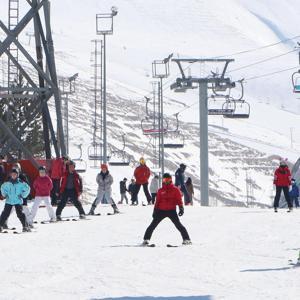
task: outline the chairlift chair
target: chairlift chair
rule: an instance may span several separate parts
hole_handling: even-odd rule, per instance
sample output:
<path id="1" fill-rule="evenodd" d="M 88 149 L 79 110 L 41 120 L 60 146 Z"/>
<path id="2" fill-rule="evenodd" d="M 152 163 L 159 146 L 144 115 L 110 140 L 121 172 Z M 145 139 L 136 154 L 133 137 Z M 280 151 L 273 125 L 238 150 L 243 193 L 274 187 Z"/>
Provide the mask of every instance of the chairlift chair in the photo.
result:
<path id="1" fill-rule="evenodd" d="M 125 151 L 126 145 L 125 134 L 123 134 L 122 137 L 123 146 L 122 149 L 115 150 L 111 150 L 111 160 L 109 161 L 109 165 L 112 166 L 128 166 L 130 165 L 130 161 L 126 152 Z"/>
<path id="2" fill-rule="evenodd" d="M 218 97 L 216 98 L 213 96 L 208 99 L 208 115 L 228 115 L 233 114 L 234 110 L 235 110 L 235 106 L 231 104 L 229 106 L 227 105 L 228 97 L 221 97 L 223 98 Z M 221 100 L 225 101 L 223 100 L 225 99 L 226 101 L 222 103 L 221 104 Z"/>
<path id="3" fill-rule="evenodd" d="M 236 107 L 233 113 L 232 114 L 224 115 L 224 118 L 239 119 L 245 119 L 249 118 L 250 114 L 250 105 L 248 102 L 244 101 L 233 101 L 236 102 Z"/>
<path id="4" fill-rule="evenodd" d="M 168 137 L 168 133 L 167 132 L 166 138 L 166 142 L 164 142 L 164 148 L 175 149 L 185 148 L 184 147 L 184 142 L 185 140 L 184 135 L 178 132 L 176 135 L 172 134 Z"/>
<path id="5" fill-rule="evenodd" d="M 293 73 L 292 77 L 293 91 L 295 93 L 300 93 L 300 70 L 296 71 L 298 72 Z"/>
<path id="6" fill-rule="evenodd" d="M 89 160 L 96 161 L 102 161 L 104 160 L 103 151 L 103 144 L 101 143 L 92 143 L 88 148 L 88 156 Z M 110 157 L 111 156 L 107 156 L 107 161 L 109 161 Z"/>
<path id="7" fill-rule="evenodd" d="M 141 127 L 144 135 L 159 135 L 161 131 L 165 133 L 167 132 L 168 124 L 167 126 L 166 121 L 164 118 L 163 123 L 163 128 L 164 129 L 160 130 L 157 118 L 156 120 L 152 118 L 146 118 L 141 121 Z"/>
<path id="8" fill-rule="evenodd" d="M 76 162 L 76 170 L 78 173 L 82 173 L 86 172 L 87 166 L 86 162 L 82 159 L 82 144 L 77 145 L 78 149 L 79 147 L 80 153 L 80 154 L 78 158 L 75 158 L 72 160 Z"/>

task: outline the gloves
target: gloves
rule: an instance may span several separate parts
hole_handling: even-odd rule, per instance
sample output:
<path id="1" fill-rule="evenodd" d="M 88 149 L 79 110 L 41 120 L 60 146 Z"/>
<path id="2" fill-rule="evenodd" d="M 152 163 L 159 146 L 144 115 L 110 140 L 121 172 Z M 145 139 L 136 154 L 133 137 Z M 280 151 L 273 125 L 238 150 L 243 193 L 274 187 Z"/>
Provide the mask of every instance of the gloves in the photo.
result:
<path id="1" fill-rule="evenodd" d="M 178 216 L 182 216 L 184 213 L 184 208 L 182 205 L 180 208 L 179 206 L 179 211 Z"/>
<path id="2" fill-rule="evenodd" d="M 152 217 L 155 218 L 157 213 L 157 209 L 154 209 L 153 212 Z"/>

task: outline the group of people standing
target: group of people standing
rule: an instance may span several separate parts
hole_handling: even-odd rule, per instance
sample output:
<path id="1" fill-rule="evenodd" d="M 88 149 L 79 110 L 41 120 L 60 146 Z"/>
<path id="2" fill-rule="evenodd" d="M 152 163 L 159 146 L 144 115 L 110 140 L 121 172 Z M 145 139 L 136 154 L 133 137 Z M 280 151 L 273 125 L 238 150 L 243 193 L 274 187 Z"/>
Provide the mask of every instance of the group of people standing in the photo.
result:
<path id="1" fill-rule="evenodd" d="M 299 194 L 299 189 L 295 179 L 292 176 L 286 160 L 281 160 L 278 168 L 275 170 L 273 182 L 276 188 L 276 192 L 274 200 L 274 210 L 277 214 L 279 205 L 281 194 L 283 191 L 288 207 L 288 212 L 291 212 L 293 209 L 293 204 L 295 204 L 295 207 L 299 207 L 299 200 L 298 202 Z"/>
<path id="2" fill-rule="evenodd" d="M 159 175 L 154 174 L 149 186 L 149 181 L 151 174 L 151 172 L 149 168 L 146 164 L 145 160 L 142 156 L 139 161 L 139 166 L 135 169 L 133 177 L 130 183 L 126 188 L 127 178 L 124 178 L 120 183 L 120 193 L 121 199 L 118 204 L 123 204 L 125 199 L 127 205 L 129 201 L 125 192 L 128 192 L 131 196 L 131 205 L 138 205 L 138 196 L 141 186 L 142 186 L 148 205 L 153 205 L 155 202 L 158 190 L 159 190 Z M 175 174 L 175 186 L 179 187 L 184 197 L 184 205 L 193 205 L 193 201 L 194 191 L 192 180 L 189 176 L 185 182 L 185 175 L 186 165 L 182 164 L 181 163 Z"/>

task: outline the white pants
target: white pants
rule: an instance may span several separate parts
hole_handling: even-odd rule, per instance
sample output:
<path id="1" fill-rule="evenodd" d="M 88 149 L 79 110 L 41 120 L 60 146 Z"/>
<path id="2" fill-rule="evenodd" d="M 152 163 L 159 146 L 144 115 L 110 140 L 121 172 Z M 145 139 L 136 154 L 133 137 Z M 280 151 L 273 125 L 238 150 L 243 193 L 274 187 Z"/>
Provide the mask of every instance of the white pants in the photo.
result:
<path id="1" fill-rule="evenodd" d="M 35 197 L 34 203 L 31 210 L 31 219 L 30 224 L 32 224 L 35 217 L 38 209 L 42 201 L 45 203 L 50 219 L 55 219 L 55 214 L 53 208 L 51 204 L 51 201 L 50 196 L 39 196 Z"/>

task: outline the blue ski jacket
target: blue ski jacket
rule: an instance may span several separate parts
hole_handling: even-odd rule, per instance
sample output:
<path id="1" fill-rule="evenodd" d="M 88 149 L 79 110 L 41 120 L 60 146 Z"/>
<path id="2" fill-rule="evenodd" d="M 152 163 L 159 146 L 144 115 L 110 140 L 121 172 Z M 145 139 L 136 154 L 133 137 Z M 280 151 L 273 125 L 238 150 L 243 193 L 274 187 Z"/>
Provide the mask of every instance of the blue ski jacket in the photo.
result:
<path id="1" fill-rule="evenodd" d="M 292 186 L 292 188 L 290 192 L 289 193 L 290 197 L 299 197 L 299 189 L 296 183 L 295 182 Z"/>
<path id="2" fill-rule="evenodd" d="M 29 195 L 30 191 L 30 187 L 27 183 L 23 182 L 19 179 L 15 180 L 17 181 L 8 181 L 4 183 L 1 187 L 1 192 L 2 196 L 6 199 L 6 204 L 15 205 L 22 205 L 23 203 L 23 199 L 27 197 Z"/>

